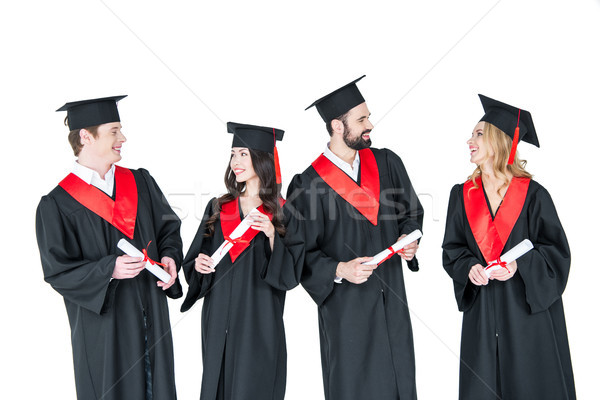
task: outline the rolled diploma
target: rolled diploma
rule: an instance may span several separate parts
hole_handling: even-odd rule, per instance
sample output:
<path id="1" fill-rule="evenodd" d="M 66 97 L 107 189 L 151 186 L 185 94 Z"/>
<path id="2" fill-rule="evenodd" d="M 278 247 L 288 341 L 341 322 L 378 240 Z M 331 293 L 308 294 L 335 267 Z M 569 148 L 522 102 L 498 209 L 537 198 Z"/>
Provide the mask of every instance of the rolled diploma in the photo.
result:
<path id="1" fill-rule="evenodd" d="M 387 258 L 389 255 L 397 252 L 404 248 L 407 245 L 417 240 L 422 237 L 422 232 L 419 230 L 415 230 L 403 238 L 392 245 L 393 253 L 389 249 L 386 249 L 374 256 L 372 260 L 362 264 L 366 265 L 377 265 Z"/>
<path id="2" fill-rule="evenodd" d="M 486 275 L 489 277 L 492 271 L 502 268 L 500 265 L 496 265 L 492 266 L 491 265 L 498 261 L 509 263 L 517 259 L 529 251 L 534 247 L 531 241 L 525 238 L 524 240 L 508 251 L 499 258 L 499 260 L 495 260 L 489 263 L 485 270 Z"/>
<path id="3" fill-rule="evenodd" d="M 250 229 L 251 223 L 249 219 L 250 214 L 251 214 L 255 211 L 261 213 L 255 208 L 248 213 L 248 214 L 233 231 L 230 236 L 231 239 L 236 239 L 240 237 L 249 229 Z M 214 262 L 214 268 L 218 265 L 221 260 L 227 255 L 229 251 L 233 246 L 230 242 L 224 241 L 219 247 L 211 256 Z"/>
<path id="4" fill-rule="evenodd" d="M 170 274 L 168 273 L 158 265 L 154 265 L 149 262 L 151 261 L 146 261 L 145 268 L 165 283 L 168 283 L 171 278 Z M 118 243 L 117 246 L 120 249 L 126 254 L 132 257 L 137 257 L 144 258 L 143 252 L 141 252 L 126 240 L 122 238 Z"/>

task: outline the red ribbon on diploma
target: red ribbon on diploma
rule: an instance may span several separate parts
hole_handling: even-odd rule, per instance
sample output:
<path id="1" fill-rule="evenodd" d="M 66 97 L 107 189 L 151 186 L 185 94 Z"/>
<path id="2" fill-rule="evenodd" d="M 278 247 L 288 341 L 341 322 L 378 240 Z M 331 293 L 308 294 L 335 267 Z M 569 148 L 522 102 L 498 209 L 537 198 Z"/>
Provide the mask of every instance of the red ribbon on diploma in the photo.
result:
<path id="1" fill-rule="evenodd" d="M 406 255 L 404 251 L 404 248 L 401 249 L 396 252 L 394 250 L 392 246 L 391 246 L 386 249 L 391 253 L 378 264 L 376 265 L 380 265 L 384 262 L 391 258 L 393 255 L 398 253 L 399 254 Z"/>
<path id="2" fill-rule="evenodd" d="M 144 260 L 143 258 L 142 262 L 150 262 L 151 265 L 158 265 L 164 267 L 166 267 L 166 265 L 162 263 L 157 262 L 153 260 L 148 256 L 147 251 L 148 248 L 151 242 L 151 240 L 146 247 L 146 248 L 142 250 L 143 255 L 144 253 Z"/>
<path id="3" fill-rule="evenodd" d="M 236 239 L 233 239 L 227 235 L 224 235 L 224 237 L 225 241 L 233 245 L 240 243 L 241 244 L 245 244 L 250 243 L 250 240 L 245 240 L 240 237 Z M 225 246 L 221 249 L 220 256 L 223 252 L 225 248 Z"/>
<path id="4" fill-rule="evenodd" d="M 507 264 L 505 261 L 501 261 L 501 259 L 499 258 L 493 262 L 484 269 L 487 270 L 494 266 L 500 265 L 499 266 L 505 269 L 510 273 L 511 272 L 509 268 L 508 269 Z"/>

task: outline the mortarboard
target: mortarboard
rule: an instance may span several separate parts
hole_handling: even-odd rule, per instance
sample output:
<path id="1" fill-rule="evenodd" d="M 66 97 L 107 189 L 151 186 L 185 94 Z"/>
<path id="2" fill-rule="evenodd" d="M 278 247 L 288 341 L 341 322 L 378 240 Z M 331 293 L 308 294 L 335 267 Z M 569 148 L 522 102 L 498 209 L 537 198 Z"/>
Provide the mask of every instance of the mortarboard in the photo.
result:
<path id="1" fill-rule="evenodd" d="M 279 185 L 281 182 L 281 176 L 279 164 L 279 159 L 276 145 L 276 141 L 281 141 L 285 131 L 274 128 L 231 122 L 227 122 L 227 132 L 233 134 L 233 138 L 232 147 L 243 147 L 255 150 L 263 151 L 274 155 L 275 168 L 276 172 L 276 180 Z"/>
<path id="2" fill-rule="evenodd" d="M 305 109 L 306 110 L 314 105 L 321 116 L 326 123 L 344 114 L 351 109 L 366 101 L 355 84 L 367 75 L 364 75 L 321 98 L 316 101 Z"/>
<path id="3" fill-rule="evenodd" d="M 485 121 L 497 127 L 510 137 L 513 141 L 511 152 L 509 157 L 508 164 L 512 164 L 514 159 L 518 142 L 522 140 L 539 148 L 539 143 L 530 112 L 526 111 L 479 94 L 480 99 L 485 113 L 480 121 Z"/>
<path id="4" fill-rule="evenodd" d="M 70 130 L 80 129 L 112 122 L 121 122 L 117 108 L 117 102 L 128 95 L 116 96 L 71 102 L 67 103 L 55 111 L 67 111 L 68 126 Z"/>

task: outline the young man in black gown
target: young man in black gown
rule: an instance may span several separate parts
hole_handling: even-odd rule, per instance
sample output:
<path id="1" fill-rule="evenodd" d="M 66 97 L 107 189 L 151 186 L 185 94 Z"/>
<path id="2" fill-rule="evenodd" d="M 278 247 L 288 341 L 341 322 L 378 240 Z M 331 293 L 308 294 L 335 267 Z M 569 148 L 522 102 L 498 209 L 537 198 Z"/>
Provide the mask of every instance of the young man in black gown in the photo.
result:
<path id="1" fill-rule="evenodd" d="M 45 280 L 63 296 L 70 324 L 77 395 L 78 399 L 156 399 L 176 399 L 173 350 L 167 298 L 182 297 L 182 289 L 177 277 L 177 271 L 182 259 L 182 244 L 179 233 L 180 221 L 170 207 L 155 181 L 145 169 L 132 170 L 114 165 L 121 159 L 121 148 L 126 139 L 122 134 L 117 102 L 125 96 L 112 97 L 67 103 L 57 111 L 66 111 L 70 131 L 69 140 L 78 159 L 71 173 L 39 203 L 36 219 L 36 232 Z M 145 249 L 150 260 L 159 260 L 171 277 L 166 284 L 144 269 L 146 261 L 125 255 L 117 248 L 117 242 L 123 237 L 138 249 Z"/>
<path id="2" fill-rule="evenodd" d="M 369 122 L 370 113 L 356 83 L 361 77 L 313 103 L 326 124 L 331 140 L 324 153 L 302 173 L 295 176 L 288 189 L 288 206 L 295 211 L 296 218 L 304 220 L 305 230 L 305 261 L 301 282 L 318 306 L 323 377 L 326 400 L 374 399 L 383 400 L 416 399 L 415 366 L 412 331 L 406 297 L 401 259 L 407 260 L 412 271 L 419 269 L 415 256 L 417 242 L 406 246 L 401 256 L 394 256 L 376 268 L 362 264 L 373 256 L 413 231 L 422 228 L 423 210 L 400 158 L 390 150 L 370 148 L 373 125 Z"/>

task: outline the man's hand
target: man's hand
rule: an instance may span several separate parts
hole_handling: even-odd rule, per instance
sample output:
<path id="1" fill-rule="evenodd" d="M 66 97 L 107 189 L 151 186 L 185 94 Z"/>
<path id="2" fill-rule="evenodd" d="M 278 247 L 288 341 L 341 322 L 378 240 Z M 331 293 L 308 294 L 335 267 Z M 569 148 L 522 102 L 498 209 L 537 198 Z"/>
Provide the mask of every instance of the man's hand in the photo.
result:
<path id="1" fill-rule="evenodd" d="M 360 257 L 354 259 L 347 262 L 340 262 L 337 267 L 336 271 L 336 275 L 341 278 L 345 279 L 352 283 L 357 284 L 361 284 L 367 281 L 367 280 L 372 274 L 374 269 L 377 268 L 377 265 L 363 265 L 364 262 L 371 261 L 374 257 Z"/>
<path id="2" fill-rule="evenodd" d="M 501 281 L 506 281 L 513 277 L 517 269 L 517 264 L 516 260 L 506 265 L 508 269 L 508 270 L 505 268 L 501 268 L 497 270 L 492 271 L 490 275 L 490 279 L 495 279 Z"/>
<path id="3" fill-rule="evenodd" d="M 481 264 L 477 264 L 471 267 L 471 268 L 468 276 L 471 282 L 475 285 L 479 286 L 488 284 L 489 280 L 486 274 L 482 265 Z"/>
<path id="4" fill-rule="evenodd" d="M 162 257 L 161 262 L 163 264 L 165 264 L 164 270 L 170 274 L 171 278 L 167 284 L 160 280 L 157 282 L 157 286 L 161 287 L 163 291 L 171 287 L 174 283 L 177 277 L 177 268 L 175 262 L 172 258 L 164 256 L 166 257 Z"/>
<path id="5" fill-rule="evenodd" d="M 418 249 L 418 241 L 415 240 L 415 241 L 409 244 L 404 247 L 402 252 L 398 252 L 397 254 L 403 259 L 407 261 L 409 261 L 413 259 L 416 254 L 416 252 Z M 397 241 L 401 240 L 402 239 L 408 235 L 404 234 L 399 237 Z"/>
<path id="6" fill-rule="evenodd" d="M 128 279 L 133 278 L 139 274 L 144 268 L 146 263 L 141 261 L 144 259 L 137 257 L 132 257 L 127 255 L 123 255 L 116 258 L 115 266 L 113 271 L 112 278 L 117 279 Z"/>

